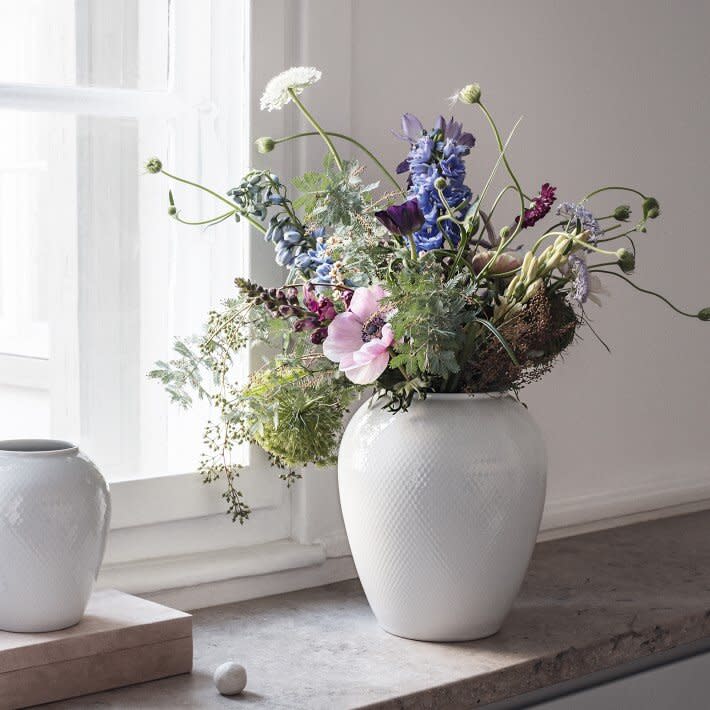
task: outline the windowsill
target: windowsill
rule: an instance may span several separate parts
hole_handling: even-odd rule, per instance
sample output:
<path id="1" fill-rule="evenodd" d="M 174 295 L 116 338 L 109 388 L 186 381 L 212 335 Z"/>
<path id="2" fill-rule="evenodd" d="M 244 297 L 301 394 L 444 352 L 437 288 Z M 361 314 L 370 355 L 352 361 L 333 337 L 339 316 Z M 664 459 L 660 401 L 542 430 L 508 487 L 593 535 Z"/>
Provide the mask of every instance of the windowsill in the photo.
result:
<path id="1" fill-rule="evenodd" d="M 249 707 L 376 707 L 381 708 L 466 707 L 506 701 L 540 700 L 705 650 L 710 644 L 710 603 L 706 594 L 710 583 L 709 511 L 540 543 L 514 609 L 497 635 L 477 642 L 456 644 L 429 644 L 396 638 L 379 629 L 356 581 L 202 610 L 195 613 L 195 672 L 191 675 L 101 694 L 96 699 L 106 706 L 146 705 L 165 708 L 177 702 L 194 706 L 221 705 L 210 679 L 215 667 L 229 658 L 245 663 L 249 676 Z"/>

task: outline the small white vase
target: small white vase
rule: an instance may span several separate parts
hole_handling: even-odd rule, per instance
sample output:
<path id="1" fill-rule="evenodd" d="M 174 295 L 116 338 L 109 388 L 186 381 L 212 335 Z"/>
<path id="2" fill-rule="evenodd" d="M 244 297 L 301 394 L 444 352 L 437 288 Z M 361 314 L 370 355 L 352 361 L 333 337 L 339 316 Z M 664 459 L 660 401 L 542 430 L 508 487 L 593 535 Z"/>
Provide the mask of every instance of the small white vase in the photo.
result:
<path id="1" fill-rule="evenodd" d="M 107 483 L 92 462 L 73 445 L 65 441 L 28 439 L 0 441 L 0 629 L 17 632 L 44 632 L 69 627 L 79 622 L 84 612 L 103 558 L 110 519 L 110 498 Z"/>
<path id="2" fill-rule="evenodd" d="M 512 397 L 498 394 L 490 395 L 437 394 L 414 400 L 408 409 L 394 414 L 381 408 L 383 403 L 371 400 L 359 408 L 346 428 L 339 451 L 338 476 L 342 510 L 354 561 L 368 601 L 382 628 L 393 634 L 412 639 L 432 641 L 458 641 L 478 639 L 497 632 L 514 601 L 528 566 L 538 531 L 546 492 L 546 452 L 541 435 L 529 412 Z"/>

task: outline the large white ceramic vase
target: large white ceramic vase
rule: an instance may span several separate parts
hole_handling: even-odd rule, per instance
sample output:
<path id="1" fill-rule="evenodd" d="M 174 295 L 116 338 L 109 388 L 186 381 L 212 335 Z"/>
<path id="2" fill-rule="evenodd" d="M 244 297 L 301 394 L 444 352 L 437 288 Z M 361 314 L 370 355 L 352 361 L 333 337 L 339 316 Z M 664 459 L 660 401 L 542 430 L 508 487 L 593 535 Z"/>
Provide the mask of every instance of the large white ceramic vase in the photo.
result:
<path id="1" fill-rule="evenodd" d="M 103 558 L 110 519 L 110 498 L 107 484 L 93 463 L 74 446 L 65 441 L 28 439 L 0 441 L 0 630 L 20 632 L 44 632 L 72 626 L 82 618 Z"/>
<path id="2" fill-rule="evenodd" d="M 358 574 L 371 607 L 381 626 L 388 632 L 407 638 L 432 641 L 462 641 L 485 637 L 497 632 L 511 607 L 527 569 L 538 532 L 546 492 L 546 453 L 543 439 L 530 413 L 514 398 L 501 394 L 437 394 L 414 400 L 408 410 L 392 414 L 374 400 L 364 403 L 349 422 L 340 447 L 338 470 L 340 497 L 347 533 Z"/>

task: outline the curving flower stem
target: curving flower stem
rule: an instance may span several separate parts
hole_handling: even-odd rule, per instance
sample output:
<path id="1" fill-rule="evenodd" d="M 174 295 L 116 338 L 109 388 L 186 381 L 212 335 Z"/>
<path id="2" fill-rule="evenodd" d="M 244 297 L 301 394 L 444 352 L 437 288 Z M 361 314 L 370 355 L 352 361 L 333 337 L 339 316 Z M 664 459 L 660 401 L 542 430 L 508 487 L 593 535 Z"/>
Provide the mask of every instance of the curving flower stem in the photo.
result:
<path id="1" fill-rule="evenodd" d="M 505 148 L 499 131 L 492 116 L 483 103 L 479 102 L 478 105 L 485 115 L 492 130 L 495 136 L 498 148 L 502 156 L 502 160 L 520 198 L 520 208 L 519 221 L 511 236 L 507 241 L 508 244 L 515 237 L 522 227 L 525 208 L 525 200 L 524 193 L 516 176 L 513 171 L 505 154 Z"/>
<path id="2" fill-rule="evenodd" d="M 403 197 L 406 197 L 406 193 L 401 187 L 394 176 L 388 170 L 376 156 L 361 143 L 348 135 L 330 131 L 324 131 L 328 136 L 338 138 L 349 142 L 356 146 L 370 158 L 380 169 L 383 173 L 392 183 Z M 304 137 L 322 135 L 316 131 L 309 131 L 295 134 L 278 139 L 274 139 L 274 144 L 278 144 Z"/>
<path id="3" fill-rule="evenodd" d="M 507 143 L 504 145 L 499 131 L 492 116 L 483 103 L 479 102 L 478 105 L 484 114 L 494 134 L 498 147 L 501 158 L 519 196 L 520 202 L 520 211 L 518 221 L 511 235 L 505 240 L 501 240 L 492 259 L 483 268 L 479 275 L 479 279 L 485 276 L 497 258 L 515 238 L 522 228 L 524 219 L 525 209 L 525 198 L 524 193 L 517 178 L 510 165 L 505 153 L 507 147 Z"/>
<path id="4" fill-rule="evenodd" d="M 584 202 L 592 197 L 605 191 L 624 191 L 629 192 L 635 194 L 639 196 L 643 199 L 647 199 L 646 195 L 636 189 L 623 186 L 607 186 L 597 189 L 586 195 L 582 201 Z"/>
<path id="5" fill-rule="evenodd" d="M 480 212 L 481 206 L 495 175 L 501 160 L 505 159 L 505 152 L 522 118 L 522 115 L 516 122 L 511 130 L 505 143 L 500 142 L 500 137 L 493 123 L 494 130 L 499 142 L 499 154 L 495 164 L 482 190 L 473 214 L 470 219 L 474 221 Z M 469 237 L 467 230 L 463 229 L 456 257 L 452 266 L 451 272 L 455 271 L 466 249 Z M 509 240 L 505 244 L 501 241 L 497 246 L 496 257 L 502 250 L 515 236 L 519 230 L 520 224 Z M 518 194 L 522 193 L 516 180 Z M 485 272 L 487 267 L 483 267 Z"/>
<path id="6" fill-rule="evenodd" d="M 185 184 L 203 191 L 228 205 L 232 208 L 233 212 L 237 213 L 248 221 L 264 235 L 267 231 L 265 227 L 245 211 L 241 210 L 238 206 L 222 195 L 200 184 L 172 174 L 163 169 L 160 171 L 167 177 L 181 183 Z"/>
<path id="7" fill-rule="evenodd" d="M 573 237 L 571 237 L 570 241 L 581 246 L 585 249 L 604 255 L 608 256 L 612 256 L 617 255 L 615 251 L 606 250 L 598 247 L 589 242 Z"/>
<path id="8" fill-rule="evenodd" d="M 328 135 L 317 122 L 298 97 L 295 91 L 290 87 L 288 91 L 293 101 L 298 107 L 308 121 L 322 138 L 326 144 L 337 165 L 338 169 L 342 172 L 344 168 L 343 162 Z"/>
<path id="9" fill-rule="evenodd" d="M 234 209 L 215 217 L 208 219 L 196 221 L 188 220 L 183 219 L 177 212 L 174 216 L 175 220 L 182 224 L 193 226 L 208 225 L 215 225 L 227 219 L 237 212 Z"/>
<path id="10" fill-rule="evenodd" d="M 512 189 L 516 189 L 514 184 L 508 184 L 501 190 L 494 200 L 488 214 L 490 220 L 493 215 L 499 203 L 504 196 L 508 191 Z"/>
<path id="11" fill-rule="evenodd" d="M 680 309 L 662 295 L 654 291 L 643 288 L 637 285 L 632 281 L 621 274 L 603 269 L 597 269 L 592 266 L 589 270 L 596 273 L 601 273 L 611 275 L 620 278 L 629 284 L 636 290 L 645 294 L 651 295 L 659 299 L 668 305 L 673 310 L 679 314 L 691 318 L 698 318 L 698 314 L 686 312 Z"/>
<path id="12" fill-rule="evenodd" d="M 617 235 L 597 240 L 597 243 L 601 243 L 615 240 L 626 237 L 631 234 L 637 231 L 636 227 L 633 228 L 625 232 L 617 234 Z"/>

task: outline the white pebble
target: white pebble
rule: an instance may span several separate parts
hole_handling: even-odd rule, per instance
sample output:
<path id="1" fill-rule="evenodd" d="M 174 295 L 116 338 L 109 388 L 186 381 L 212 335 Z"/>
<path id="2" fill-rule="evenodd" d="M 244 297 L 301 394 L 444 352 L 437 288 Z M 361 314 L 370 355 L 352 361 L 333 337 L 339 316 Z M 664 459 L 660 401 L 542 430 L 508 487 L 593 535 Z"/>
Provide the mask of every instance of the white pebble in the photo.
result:
<path id="1" fill-rule="evenodd" d="M 247 683 L 247 676 L 245 668 L 241 665 L 235 662 L 227 662 L 220 665 L 214 673 L 213 679 L 218 691 L 223 695 L 227 696 L 239 694 L 243 691 Z"/>

